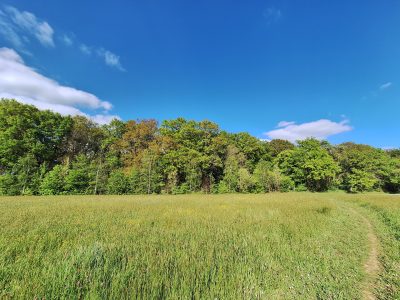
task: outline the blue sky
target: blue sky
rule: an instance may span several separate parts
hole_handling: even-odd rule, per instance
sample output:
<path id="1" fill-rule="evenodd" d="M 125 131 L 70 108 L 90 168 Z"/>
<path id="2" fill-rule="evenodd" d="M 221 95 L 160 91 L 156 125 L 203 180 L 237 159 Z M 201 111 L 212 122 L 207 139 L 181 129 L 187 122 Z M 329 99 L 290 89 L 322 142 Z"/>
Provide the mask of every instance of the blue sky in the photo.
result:
<path id="1" fill-rule="evenodd" d="M 260 138 L 287 138 L 292 140 L 312 135 L 336 143 L 350 140 L 382 147 L 400 147 L 400 1 L 367 1 L 207 1 L 13 1 L 0 1 L 0 45 L 2 49 L 0 61 L 0 95 L 9 95 L 42 108 L 50 108 L 63 113 L 86 114 L 103 123 L 116 115 L 122 119 L 155 118 L 159 121 L 179 117 L 198 120 L 207 119 L 217 122 L 223 129 L 233 132 L 246 131 Z"/>

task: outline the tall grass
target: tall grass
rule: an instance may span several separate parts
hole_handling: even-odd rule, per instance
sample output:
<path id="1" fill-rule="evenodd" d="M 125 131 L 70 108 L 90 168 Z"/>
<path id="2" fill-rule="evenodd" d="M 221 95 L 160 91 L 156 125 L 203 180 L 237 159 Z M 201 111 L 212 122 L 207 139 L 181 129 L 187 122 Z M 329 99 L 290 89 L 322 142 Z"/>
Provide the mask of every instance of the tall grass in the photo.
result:
<path id="1" fill-rule="evenodd" d="M 276 299 L 356 299 L 360 297 L 360 284 L 364 276 L 362 266 L 368 251 L 366 232 L 361 220 L 347 209 L 345 202 L 333 199 L 330 194 L 290 193 L 285 194 L 247 195 L 114 196 L 0 197 L 0 298 L 62 298 L 66 299 L 87 298 L 137 298 Z"/>
<path id="2" fill-rule="evenodd" d="M 357 195 L 347 198 L 366 209 L 369 216 L 374 222 L 381 244 L 380 259 L 382 266 L 381 274 L 380 274 L 376 293 L 379 299 L 400 299 L 400 195 L 374 194 L 368 194 L 364 195 Z"/>

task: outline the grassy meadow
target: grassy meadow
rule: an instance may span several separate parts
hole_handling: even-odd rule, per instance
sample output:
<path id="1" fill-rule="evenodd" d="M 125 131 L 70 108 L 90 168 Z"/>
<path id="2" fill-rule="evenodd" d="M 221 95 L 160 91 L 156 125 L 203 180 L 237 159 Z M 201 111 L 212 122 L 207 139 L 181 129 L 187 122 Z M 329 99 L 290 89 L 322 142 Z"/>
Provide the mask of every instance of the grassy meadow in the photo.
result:
<path id="1" fill-rule="evenodd" d="M 377 296 L 382 299 L 400 299 L 400 195 L 377 194 L 367 195 L 360 195 L 349 197 L 349 200 L 356 203 L 365 209 L 364 211 L 374 224 L 376 233 L 380 240 L 380 261 L 382 265 L 382 269 L 378 277 L 376 292 Z"/>
<path id="2" fill-rule="evenodd" d="M 269 194 L 185 195 L 115 196 L 0 197 L 0 298 L 72 299 L 81 298 L 143 298 L 266 299 L 361 299 L 366 275 L 364 264 L 369 252 L 368 231 L 363 216 L 370 220 L 380 241 L 380 258 L 383 266 L 374 291 L 379 298 L 396 299 L 399 295 L 399 273 L 400 197 L 380 194 L 348 195 L 341 193 L 275 193 Z"/>

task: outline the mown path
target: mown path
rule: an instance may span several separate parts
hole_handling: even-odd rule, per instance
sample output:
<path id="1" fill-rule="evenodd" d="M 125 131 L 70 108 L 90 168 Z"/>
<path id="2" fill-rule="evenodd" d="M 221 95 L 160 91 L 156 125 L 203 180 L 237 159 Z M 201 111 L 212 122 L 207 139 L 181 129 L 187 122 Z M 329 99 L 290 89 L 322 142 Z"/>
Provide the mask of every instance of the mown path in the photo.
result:
<path id="1" fill-rule="evenodd" d="M 368 257 L 364 264 L 364 270 L 366 277 L 362 285 L 362 299 L 368 300 L 372 300 L 376 299 L 374 294 L 375 284 L 380 269 L 379 254 L 379 241 L 372 224 L 369 219 L 358 210 L 354 208 L 350 208 L 350 210 L 361 218 L 367 229 L 367 237 L 369 246 L 369 250 Z"/>

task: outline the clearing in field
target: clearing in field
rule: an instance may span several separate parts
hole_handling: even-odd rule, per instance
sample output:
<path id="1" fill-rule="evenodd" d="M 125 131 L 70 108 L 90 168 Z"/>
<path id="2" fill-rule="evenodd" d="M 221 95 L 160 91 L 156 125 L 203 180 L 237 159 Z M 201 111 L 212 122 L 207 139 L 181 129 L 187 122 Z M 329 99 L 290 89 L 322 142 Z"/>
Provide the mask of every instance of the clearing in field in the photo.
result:
<path id="1" fill-rule="evenodd" d="M 399 269 L 400 197 L 379 194 L 351 195 L 340 193 L 313 194 L 309 193 L 290 193 L 286 194 L 242 195 L 114 196 L 2 197 L 0 204 L 0 298 L 7 298 L 175 298 L 316 299 L 365 299 L 384 298 L 395 299 L 399 297 Z"/>

